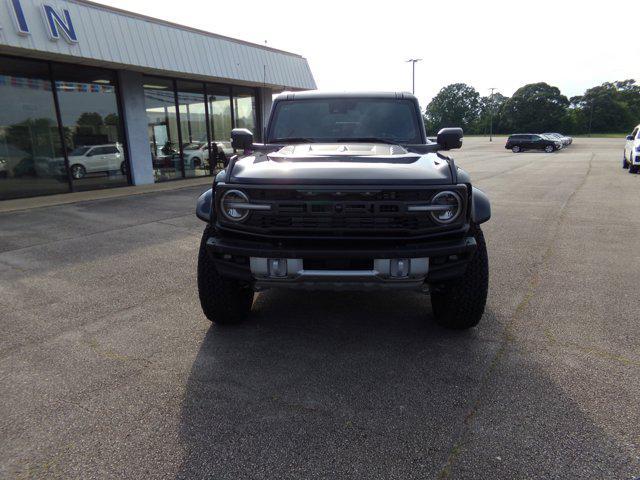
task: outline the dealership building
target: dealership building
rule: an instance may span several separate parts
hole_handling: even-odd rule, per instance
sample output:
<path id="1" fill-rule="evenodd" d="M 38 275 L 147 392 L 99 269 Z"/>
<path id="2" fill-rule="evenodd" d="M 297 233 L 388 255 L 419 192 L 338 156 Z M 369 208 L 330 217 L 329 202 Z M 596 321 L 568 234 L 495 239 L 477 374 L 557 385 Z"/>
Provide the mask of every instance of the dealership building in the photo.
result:
<path id="1" fill-rule="evenodd" d="M 12 198 L 142 184 L 209 175 L 233 152 L 229 143 L 231 128 L 247 127 L 260 140 L 273 93 L 285 90 L 305 90 L 317 88 L 306 59 L 295 54 L 218 35 L 82 0 L 3 0 L 0 7 L 0 200 Z"/>

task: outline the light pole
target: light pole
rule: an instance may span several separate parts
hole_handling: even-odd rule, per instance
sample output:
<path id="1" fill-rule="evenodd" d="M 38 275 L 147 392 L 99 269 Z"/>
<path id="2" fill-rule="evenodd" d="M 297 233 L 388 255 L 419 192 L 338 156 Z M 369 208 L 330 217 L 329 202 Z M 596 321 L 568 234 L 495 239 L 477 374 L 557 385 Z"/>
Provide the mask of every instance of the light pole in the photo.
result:
<path id="1" fill-rule="evenodd" d="M 405 62 L 407 63 L 411 62 L 412 64 L 412 94 L 415 94 L 415 64 L 420 61 L 422 61 L 422 59 L 416 58 L 414 59 L 410 59 Z"/>
<path id="2" fill-rule="evenodd" d="M 489 107 L 490 119 L 490 142 L 492 142 L 492 131 L 493 113 L 493 109 L 494 105 L 493 104 L 493 100 L 494 90 L 498 90 L 497 89 L 496 87 L 492 87 L 488 89 L 491 91 L 489 99 L 490 103 Z"/>

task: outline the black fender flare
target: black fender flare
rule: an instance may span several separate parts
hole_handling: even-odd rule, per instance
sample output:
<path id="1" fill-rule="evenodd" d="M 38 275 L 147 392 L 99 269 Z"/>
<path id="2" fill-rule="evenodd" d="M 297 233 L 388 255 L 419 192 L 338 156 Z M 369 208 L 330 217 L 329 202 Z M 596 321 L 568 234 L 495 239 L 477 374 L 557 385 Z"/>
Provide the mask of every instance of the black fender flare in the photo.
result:
<path id="1" fill-rule="evenodd" d="M 488 221 L 491 217 L 491 207 L 489 198 L 483 191 L 475 187 L 472 187 L 472 211 L 471 218 L 474 224 L 480 224 Z"/>
<path id="2" fill-rule="evenodd" d="M 201 220 L 208 223 L 211 221 L 212 201 L 213 193 L 213 189 L 210 188 L 202 194 L 200 196 L 197 201 L 196 208 L 196 216 Z"/>

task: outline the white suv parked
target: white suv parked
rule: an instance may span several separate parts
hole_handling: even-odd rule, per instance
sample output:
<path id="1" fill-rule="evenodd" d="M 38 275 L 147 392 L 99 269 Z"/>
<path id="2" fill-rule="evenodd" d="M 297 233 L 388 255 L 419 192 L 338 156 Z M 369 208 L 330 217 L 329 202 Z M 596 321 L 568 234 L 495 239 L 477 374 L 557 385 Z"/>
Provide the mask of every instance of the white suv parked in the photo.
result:
<path id="1" fill-rule="evenodd" d="M 640 124 L 634 128 L 634 129 L 631 135 L 627 135 L 623 158 L 623 168 L 628 168 L 630 173 L 638 173 L 640 170 Z"/>
<path id="2" fill-rule="evenodd" d="M 71 173 L 74 179 L 80 179 L 84 177 L 89 173 L 109 173 L 118 171 L 124 175 L 126 172 L 126 164 L 124 158 L 123 149 L 119 143 L 111 144 L 87 146 L 80 146 L 76 148 L 69 153 L 69 164 Z"/>

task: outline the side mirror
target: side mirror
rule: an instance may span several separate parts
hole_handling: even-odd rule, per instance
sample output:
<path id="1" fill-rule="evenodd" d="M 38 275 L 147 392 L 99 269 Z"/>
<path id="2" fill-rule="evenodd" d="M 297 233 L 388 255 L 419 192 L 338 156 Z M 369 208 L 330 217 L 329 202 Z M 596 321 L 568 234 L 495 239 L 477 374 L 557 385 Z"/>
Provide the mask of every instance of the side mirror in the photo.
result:
<path id="1" fill-rule="evenodd" d="M 443 150 L 458 149 L 462 147 L 463 132 L 462 128 L 443 128 L 438 132 L 437 137 L 437 143 Z"/>
<path id="2" fill-rule="evenodd" d="M 628 135 L 626 138 L 627 141 L 633 141 L 634 139 L 633 135 Z"/>
<path id="3" fill-rule="evenodd" d="M 238 150 L 247 150 L 252 148 L 253 142 L 253 136 L 252 132 L 247 129 L 243 128 L 234 128 L 231 133 L 231 140 L 232 148 Z"/>

